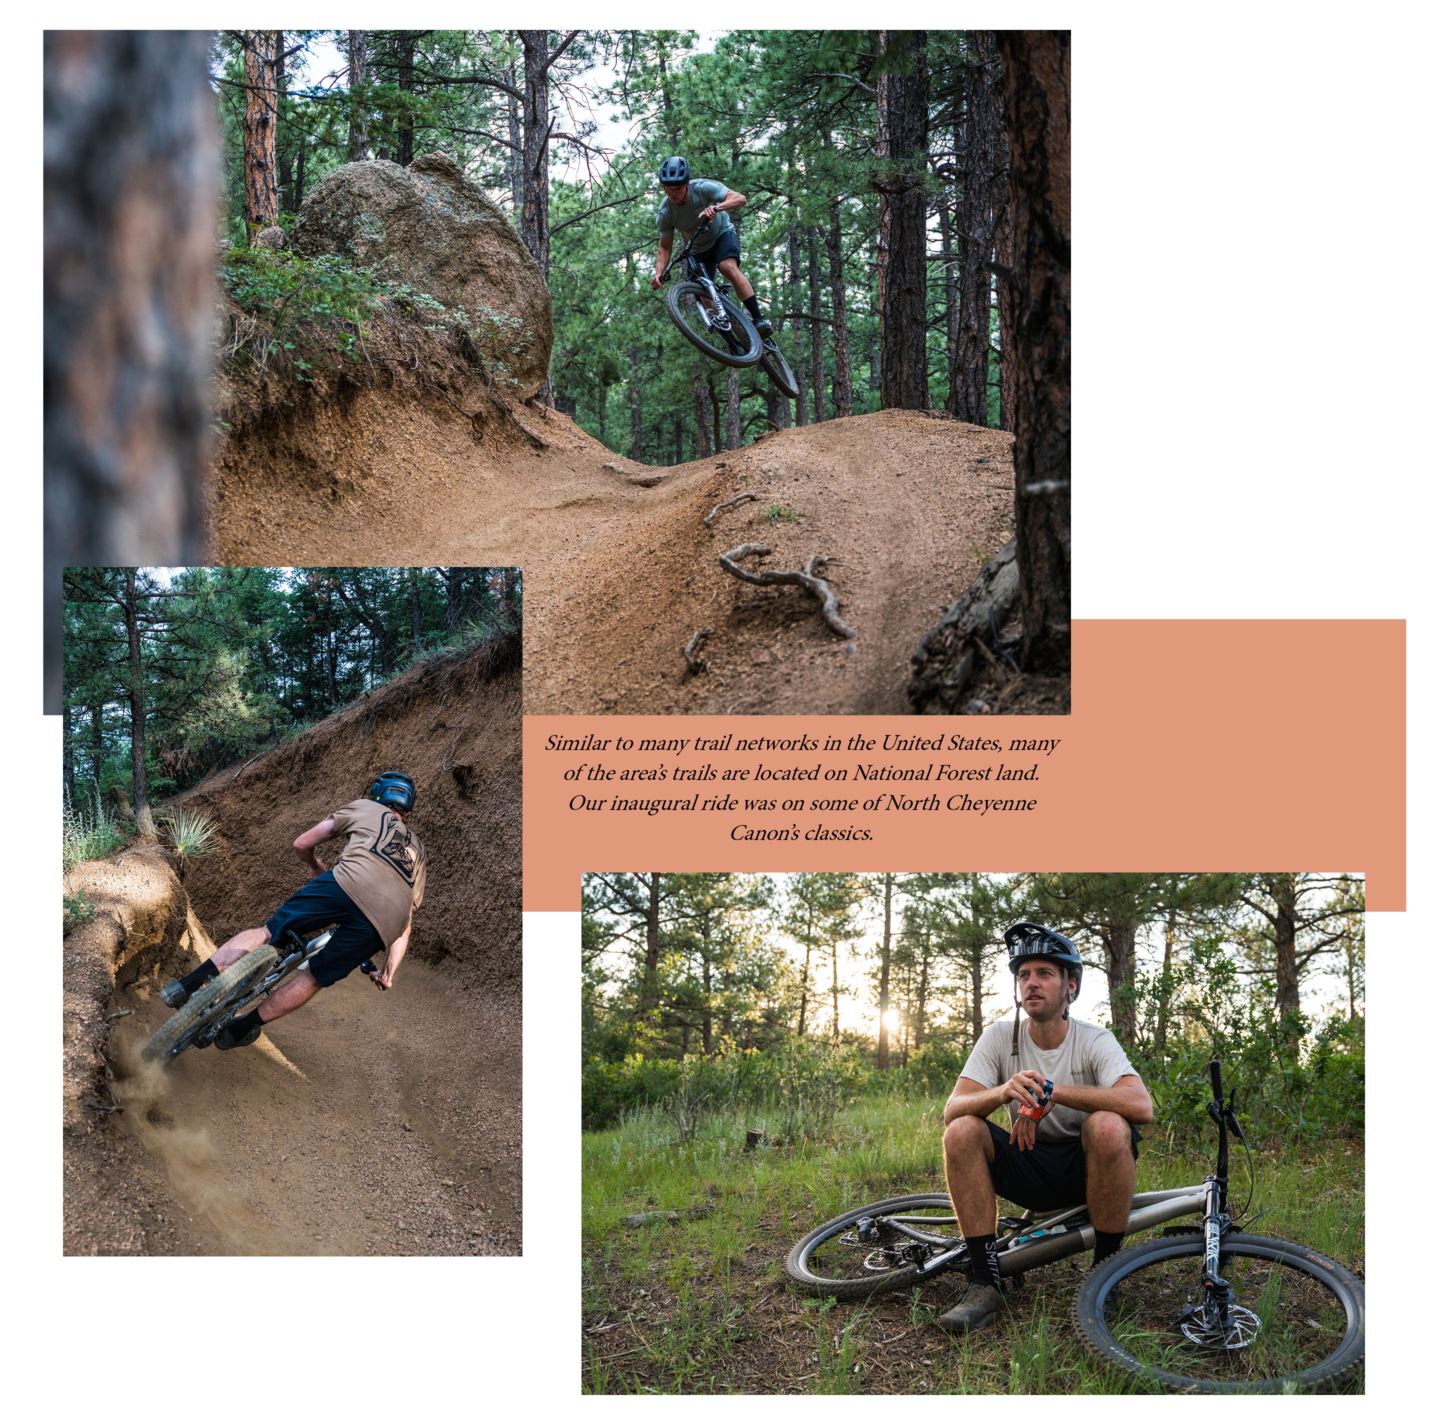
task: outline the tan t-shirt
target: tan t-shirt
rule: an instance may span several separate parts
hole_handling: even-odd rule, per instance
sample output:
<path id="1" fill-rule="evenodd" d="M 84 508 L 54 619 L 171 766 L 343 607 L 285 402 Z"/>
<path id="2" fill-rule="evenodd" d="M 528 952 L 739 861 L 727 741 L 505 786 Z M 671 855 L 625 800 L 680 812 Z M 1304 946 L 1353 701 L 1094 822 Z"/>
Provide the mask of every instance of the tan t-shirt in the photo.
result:
<path id="1" fill-rule="evenodd" d="M 333 813 L 337 833 L 349 836 L 343 852 L 332 868 L 335 880 L 371 922 L 387 948 L 403 933 L 413 908 L 422 906 L 425 883 L 425 856 L 421 842 L 394 811 L 369 799 L 357 799 Z"/>
<path id="2" fill-rule="evenodd" d="M 1108 1088 L 1135 1071 L 1115 1037 L 1107 1029 L 1071 1017 L 1065 1039 L 1055 1050 L 1042 1050 L 1031 1040 L 1028 1020 L 1022 1017 L 1019 1038 L 1019 1056 L 1012 1058 L 1013 1020 L 1007 1019 L 986 1027 L 960 1074 L 986 1088 L 997 1087 L 1021 1070 L 1033 1070 L 1057 1084 Z M 1057 1104 L 1037 1125 L 1036 1141 L 1062 1141 L 1079 1137 L 1087 1113 Z M 1019 1113 L 1018 1102 L 1005 1103 L 1013 1123 Z"/>

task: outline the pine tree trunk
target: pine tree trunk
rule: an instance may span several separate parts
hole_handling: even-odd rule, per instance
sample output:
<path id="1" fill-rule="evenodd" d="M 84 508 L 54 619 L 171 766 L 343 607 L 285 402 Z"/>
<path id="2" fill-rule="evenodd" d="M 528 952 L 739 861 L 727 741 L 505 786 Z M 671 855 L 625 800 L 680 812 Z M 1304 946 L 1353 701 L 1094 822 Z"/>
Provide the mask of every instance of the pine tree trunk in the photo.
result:
<path id="1" fill-rule="evenodd" d="M 702 1049 L 705 1056 L 710 1056 L 713 1049 L 713 1019 L 710 950 L 710 940 L 711 932 L 709 918 L 707 914 L 701 921 L 701 935 L 702 985 L 703 993 L 702 1016 Z"/>
<path id="2" fill-rule="evenodd" d="M 127 687 L 130 710 L 132 801 L 137 833 L 141 839 L 152 840 L 158 836 L 149 800 L 146 760 L 146 707 L 139 625 L 140 610 L 135 569 L 127 567 L 124 571 L 124 595 L 123 612 L 128 646 Z"/>
<path id="3" fill-rule="evenodd" d="M 247 241 L 253 242 L 259 231 L 276 223 L 278 218 L 278 170 L 276 158 L 277 62 L 280 46 L 279 31 L 245 31 L 244 49 L 245 106 L 242 128 L 242 151 Z"/>
<path id="4" fill-rule="evenodd" d="M 956 154 L 960 177 L 955 216 L 958 336 L 956 356 L 951 368 L 953 412 L 962 420 L 981 425 L 988 423 L 988 370 L 990 346 L 991 262 L 995 221 L 993 206 L 1000 126 L 997 94 L 993 77 L 993 47 L 986 33 L 969 31 L 966 38 L 967 61 L 962 72 L 965 122 L 954 127 Z"/>
<path id="5" fill-rule="evenodd" d="M 1300 1028 L 1303 1021 L 1300 1000 L 1300 976 L 1297 958 L 1297 883 L 1295 874 L 1284 873 L 1268 876 L 1268 886 L 1275 905 L 1273 924 L 1275 939 L 1276 1011 L 1281 1023 L 1287 1050 L 1292 1058 L 1298 1057 L 1300 1045 Z"/>
<path id="6" fill-rule="evenodd" d="M 959 346 L 960 311 L 958 293 L 957 260 L 949 206 L 942 196 L 938 204 L 938 217 L 941 242 L 942 267 L 944 272 L 946 358 L 949 381 L 945 409 L 952 415 L 957 414 L 960 403 Z"/>
<path id="7" fill-rule="evenodd" d="M 95 802 L 99 805 L 102 792 L 102 773 L 104 758 L 104 709 L 103 704 L 96 703 L 89 708 L 92 763 L 91 772 Z"/>
<path id="8" fill-rule="evenodd" d="M 659 921 L 660 901 L 660 874 L 653 873 L 646 876 L 648 894 L 647 913 L 645 921 L 645 956 L 639 1003 L 639 1017 L 644 1020 L 656 1004 L 658 996 L 657 976 L 660 953 Z"/>
<path id="9" fill-rule="evenodd" d="M 928 92 L 925 31 L 880 31 L 880 50 L 888 68 L 877 81 L 880 172 L 874 183 L 881 195 L 880 244 L 877 252 L 881 343 L 881 408 L 925 409 L 928 405 L 928 375 L 926 363 L 926 264 Z"/>
<path id="10" fill-rule="evenodd" d="M 805 955 L 803 963 L 800 990 L 800 998 L 799 1015 L 796 1035 L 803 1038 L 805 1033 L 810 964 L 811 960 L 812 948 L 807 938 L 805 949 Z"/>
<path id="11" fill-rule="evenodd" d="M 798 313 L 801 307 L 800 294 L 802 275 L 799 229 L 791 225 L 786 234 L 786 260 L 785 305 L 787 311 Z M 795 401 L 796 425 L 802 427 L 811 423 L 809 400 L 810 381 L 802 368 L 795 371 L 799 393 Z M 802 365 L 796 350 L 797 366 Z"/>
<path id="12" fill-rule="evenodd" d="M 641 406 L 639 376 L 639 363 L 640 353 L 638 347 L 632 345 L 627 350 L 627 360 L 629 369 L 628 388 L 631 429 L 630 458 L 639 463 L 643 457 L 643 426 Z"/>
<path id="13" fill-rule="evenodd" d="M 696 438 L 697 458 L 703 459 L 710 457 L 714 453 L 711 442 L 711 425 L 712 421 L 708 386 L 702 373 L 697 369 L 692 376 L 692 394 L 696 425 Z"/>
<path id="14" fill-rule="evenodd" d="M 281 132 L 279 120 L 285 114 L 288 85 L 284 38 L 284 30 L 279 35 L 279 48 L 276 67 L 277 97 L 277 154 L 280 208 L 282 212 L 293 215 L 298 212 L 298 200 L 294 184 L 294 144 Z"/>
<path id="15" fill-rule="evenodd" d="M 829 225 L 826 239 L 831 291 L 834 372 L 832 384 L 833 411 L 836 418 L 849 417 L 853 412 L 853 400 L 846 289 L 844 276 L 841 219 L 841 200 L 837 195 L 830 202 Z"/>
<path id="16" fill-rule="evenodd" d="M 1154 1050 L 1158 1061 L 1163 1059 L 1167 1048 L 1170 1007 L 1173 993 L 1173 955 L 1177 934 L 1178 914 L 1172 905 L 1167 916 L 1164 938 L 1163 955 L 1157 1002 L 1157 1016 L 1154 1040 Z"/>
<path id="17" fill-rule="evenodd" d="M 742 439 L 741 398 L 739 372 L 734 367 L 728 370 L 726 410 L 726 434 L 727 448 L 733 450 L 740 447 Z"/>
<path id="18" fill-rule="evenodd" d="M 353 162 L 369 160 L 368 59 L 368 31 L 351 29 L 347 34 L 347 46 L 349 81 L 347 97 L 348 119 L 347 160 Z"/>
<path id="19" fill-rule="evenodd" d="M 821 318 L 821 288 L 818 257 L 819 239 L 818 229 L 812 225 L 806 228 L 806 235 L 809 309 L 811 384 L 813 395 L 813 421 L 818 422 L 825 418 L 824 329 Z"/>
<path id="20" fill-rule="evenodd" d="M 396 162 L 403 167 L 408 167 L 415 157 L 414 113 L 411 103 L 415 92 L 414 71 L 415 37 L 412 32 L 399 32 L 396 37 L 396 80 L 402 99 L 397 119 Z"/>
<path id="21" fill-rule="evenodd" d="M 880 960 L 879 1001 L 880 1015 L 877 1042 L 877 1067 L 881 1072 L 889 1069 L 889 1028 L 886 1020 L 890 1004 L 891 915 L 892 907 L 893 875 L 887 872 L 884 877 L 884 902 L 883 931 Z"/>
<path id="22" fill-rule="evenodd" d="M 520 103 L 514 93 L 506 94 L 507 134 L 510 146 L 508 150 L 508 164 L 512 201 L 517 223 L 523 210 L 524 200 L 524 147 Z M 507 79 L 512 88 L 519 89 L 517 66 L 512 62 L 507 71 Z"/>
<path id="23" fill-rule="evenodd" d="M 548 193 L 549 83 L 548 77 L 549 30 L 525 30 L 520 32 L 524 55 L 524 84 L 521 236 L 540 268 L 542 276 L 548 279 L 549 240 Z"/>
<path id="24" fill-rule="evenodd" d="M 997 35 L 1006 69 L 1006 113 L 1010 158 L 1010 212 L 1014 249 L 1013 283 L 1016 309 L 1005 335 L 1016 351 L 1015 469 L 1017 561 L 1021 582 L 1022 662 L 1028 671 L 1064 674 L 1070 663 L 1070 282 L 1069 32 L 1001 32 Z"/>
<path id="25" fill-rule="evenodd" d="M 45 709 L 58 712 L 62 702 L 62 569 L 67 566 L 171 565 L 198 561 L 209 451 L 218 158 L 207 66 L 209 35 L 199 32 L 104 30 L 44 34 L 44 575 Z"/>
<path id="26" fill-rule="evenodd" d="M 1108 925 L 1101 937 L 1105 949 L 1111 1023 L 1111 1030 L 1122 1043 L 1133 1043 L 1136 1038 L 1135 945 L 1138 926 L 1131 922 Z"/>
<path id="27" fill-rule="evenodd" d="M 74 724 L 71 702 L 65 697 L 62 701 L 62 767 L 63 785 L 67 809 L 76 803 L 76 791 L 74 745 Z"/>

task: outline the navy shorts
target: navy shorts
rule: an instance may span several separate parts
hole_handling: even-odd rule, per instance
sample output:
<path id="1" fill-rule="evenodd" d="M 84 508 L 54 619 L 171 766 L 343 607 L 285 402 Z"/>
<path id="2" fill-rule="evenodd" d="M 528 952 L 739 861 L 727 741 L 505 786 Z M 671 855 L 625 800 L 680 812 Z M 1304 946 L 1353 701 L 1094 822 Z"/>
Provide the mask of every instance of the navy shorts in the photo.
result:
<path id="1" fill-rule="evenodd" d="M 280 945 L 285 935 L 292 931 L 307 939 L 327 927 L 334 926 L 331 940 L 307 965 L 320 987 L 329 987 L 346 976 L 371 956 L 386 949 L 376 929 L 335 880 L 332 872 L 328 870 L 312 878 L 285 901 L 266 923 L 270 944 Z"/>
<path id="2" fill-rule="evenodd" d="M 731 258 L 740 259 L 740 247 L 738 235 L 732 226 L 715 241 L 713 245 L 705 252 L 692 254 L 701 262 L 711 279 L 715 279 L 719 262 Z"/>
<path id="3" fill-rule="evenodd" d="M 1086 1199 L 1086 1176 L 1085 1157 L 1080 1138 L 1059 1142 L 1037 1142 L 1034 1148 L 1023 1152 L 1011 1144 L 1008 1131 L 987 1120 L 995 1150 L 995 1158 L 990 1168 L 993 1186 L 998 1196 L 1030 1210 L 1049 1211 L 1084 1203 Z M 1141 1132 L 1131 1125 L 1132 1152 L 1137 1160 Z"/>

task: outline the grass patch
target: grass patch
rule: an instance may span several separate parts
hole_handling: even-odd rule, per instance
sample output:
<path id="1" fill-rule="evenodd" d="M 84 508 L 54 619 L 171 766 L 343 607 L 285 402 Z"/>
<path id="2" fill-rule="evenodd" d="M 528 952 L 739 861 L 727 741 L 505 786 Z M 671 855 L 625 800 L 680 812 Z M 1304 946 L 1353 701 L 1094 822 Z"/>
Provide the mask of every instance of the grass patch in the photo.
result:
<path id="1" fill-rule="evenodd" d="M 74 804 L 67 793 L 63 810 L 62 835 L 62 864 L 65 872 L 86 861 L 104 858 L 123 846 L 129 838 L 96 793 L 88 806 Z"/>
<path id="2" fill-rule="evenodd" d="M 933 1321 L 955 1299 L 963 1282 L 955 1274 L 918 1289 L 857 1304 L 809 1299 L 791 1290 L 781 1262 L 792 1243 L 822 1219 L 883 1196 L 944 1189 L 940 1163 L 941 1101 L 870 1097 L 840 1108 L 826 1131 L 786 1144 L 744 1150 L 747 1130 L 763 1125 L 760 1106 L 713 1111 L 681 1126 L 661 1106 L 633 1110 L 619 1126 L 582 1135 L 583 1388 L 596 1393 L 1042 1393 L 1130 1391 L 1138 1385 L 1091 1354 L 1070 1324 L 1069 1311 L 1089 1255 L 1072 1257 L 1027 1274 L 1007 1317 L 973 1339 L 951 1339 Z M 1256 1157 L 1258 1218 L 1247 1229 L 1307 1243 L 1358 1271 L 1363 1265 L 1363 1145 L 1343 1138 L 1312 1150 L 1279 1149 Z M 1140 1191 L 1199 1182 L 1213 1167 L 1213 1146 L 1198 1138 L 1185 1147 L 1171 1146 L 1157 1133 L 1141 1147 Z M 1232 1210 L 1243 1205 L 1248 1186 L 1243 1151 L 1232 1154 Z M 626 1227 L 627 1215 L 683 1211 L 679 1219 Z"/>

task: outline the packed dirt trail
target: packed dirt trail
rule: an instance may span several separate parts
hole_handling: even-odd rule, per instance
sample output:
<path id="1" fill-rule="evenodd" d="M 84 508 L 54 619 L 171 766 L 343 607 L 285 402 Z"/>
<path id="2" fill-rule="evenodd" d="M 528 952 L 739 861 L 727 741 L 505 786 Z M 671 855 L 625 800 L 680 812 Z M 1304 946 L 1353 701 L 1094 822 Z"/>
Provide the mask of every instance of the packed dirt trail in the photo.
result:
<path id="1" fill-rule="evenodd" d="M 210 555 L 223 563 L 521 565 L 526 571 L 525 702 L 526 713 L 905 713 L 910 657 L 921 638 L 1012 533 L 1011 436 L 920 412 L 885 411 L 771 433 L 743 448 L 664 470 L 619 458 L 566 417 L 532 403 L 491 402 L 482 416 L 434 394 L 368 388 L 338 400 L 273 413 L 227 440 L 215 467 Z M 719 554 L 744 543 L 768 545 L 772 554 L 745 567 L 793 571 L 818 554 L 857 639 L 849 643 L 822 623 L 816 602 L 796 587 L 760 588 L 740 582 L 720 568 Z M 701 651 L 709 670 L 688 676 L 681 649 L 701 627 L 712 630 Z M 742 493 L 756 497 L 715 514 L 711 528 L 703 522 L 715 506 Z"/>
<path id="2" fill-rule="evenodd" d="M 479 993 L 457 994 L 453 976 L 407 962 L 384 997 L 357 974 L 268 1029 L 253 1049 L 191 1051 L 166 1068 L 136 1066 L 136 1049 L 169 1013 L 149 984 L 124 997 L 135 1010 L 118 1039 L 118 1058 L 128 1072 L 115 1083 L 125 1128 L 160 1165 L 187 1231 L 186 1248 L 212 1254 L 353 1255 L 514 1253 L 517 1223 L 496 1201 L 520 1197 L 520 1139 L 509 1105 L 510 1075 L 521 1048 L 512 1015 L 493 1009 Z"/>

